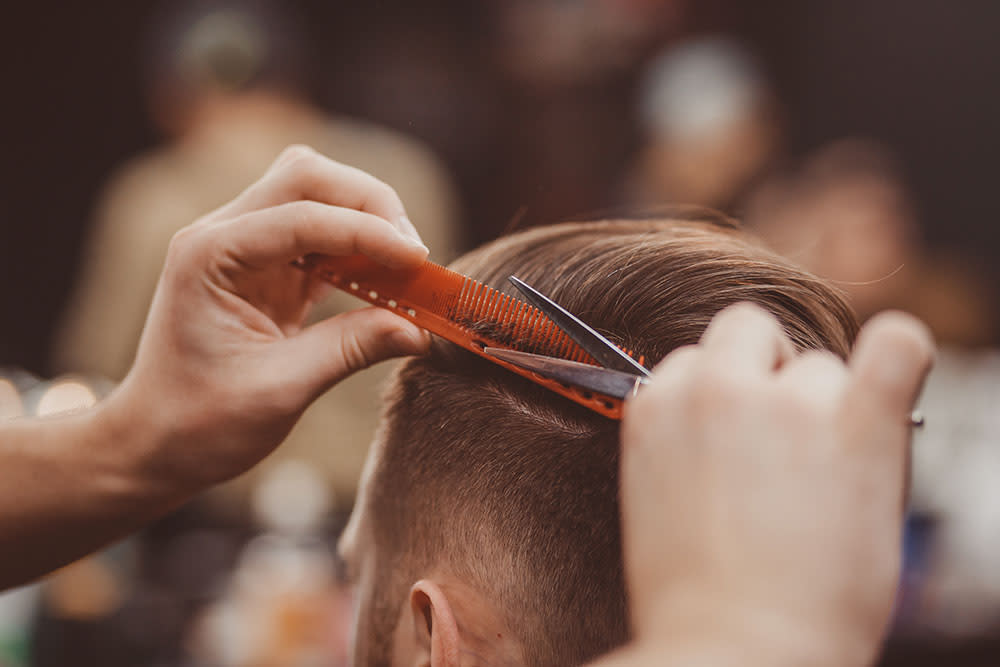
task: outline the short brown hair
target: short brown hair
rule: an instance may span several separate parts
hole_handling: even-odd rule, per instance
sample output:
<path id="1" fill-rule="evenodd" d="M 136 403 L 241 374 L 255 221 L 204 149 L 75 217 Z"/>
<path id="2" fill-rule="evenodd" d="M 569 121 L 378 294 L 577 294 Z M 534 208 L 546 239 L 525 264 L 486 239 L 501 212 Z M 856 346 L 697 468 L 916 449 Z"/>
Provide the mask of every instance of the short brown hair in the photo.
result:
<path id="1" fill-rule="evenodd" d="M 408 361 L 400 370 L 388 400 L 383 430 L 384 448 L 372 480 L 371 506 L 377 550 L 383 628 L 374 618 L 374 629 L 388 637 L 409 582 L 440 566 L 487 595 L 504 615 L 509 628 L 521 639 L 526 665 L 578 665 L 624 642 L 629 637 L 617 503 L 618 423 L 596 414 L 446 342 L 435 339 L 430 355 Z M 798 348 L 825 348 L 845 358 L 858 327 L 841 295 L 821 280 L 790 265 L 726 223 L 673 220 L 651 220 L 564 224 L 528 230 L 496 241 L 460 258 L 452 268 L 512 294 L 506 278 L 513 273 L 546 293 L 620 345 L 644 355 L 652 365 L 678 346 L 697 342 L 713 315 L 730 304 L 749 300 L 774 313 Z"/>

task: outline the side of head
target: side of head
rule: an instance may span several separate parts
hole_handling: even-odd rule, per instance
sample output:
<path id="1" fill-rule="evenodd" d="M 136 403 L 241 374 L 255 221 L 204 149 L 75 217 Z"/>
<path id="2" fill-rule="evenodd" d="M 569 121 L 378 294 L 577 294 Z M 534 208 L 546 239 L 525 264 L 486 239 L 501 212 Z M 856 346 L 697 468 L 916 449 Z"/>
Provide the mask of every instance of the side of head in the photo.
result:
<path id="1" fill-rule="evenodd" d="M 360 613 L 356 642 L 358 664 L 422 664 L 401 654 L 416 650 L 426 664 L 455 664 L 448 659 L 470 651 L 498 664 L 578 665 L 622 643 L 629 637 L 617 502 L 619 425 L 448 343 L 436 340 L 430 354 L 402 366 L 389 395 L 381 431 L 372 450 L 347 539 L 350 556 L 360 573 Z M 460 258 L 452 268 L 512 294 L 506 279 L 512 273 L 546 293 L 621 346 L 638 352 L 654 365 L 675 347 L 696 342 L 714 314 L 731 303 L 750 300 L 774 313 L 799 348 L 825 348 L 845 357 L 858 327 L 839 294 L 814 277 L 790 266 L 725 224 L 670 220 L 575 223 L 533 229 L 498 240 Z"/>

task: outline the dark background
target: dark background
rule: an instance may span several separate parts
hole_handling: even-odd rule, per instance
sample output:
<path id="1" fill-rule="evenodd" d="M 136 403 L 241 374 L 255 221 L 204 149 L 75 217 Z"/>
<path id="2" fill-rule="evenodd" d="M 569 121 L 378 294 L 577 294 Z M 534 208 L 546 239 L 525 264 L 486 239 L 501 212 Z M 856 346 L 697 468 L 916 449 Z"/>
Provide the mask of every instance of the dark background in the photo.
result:
<path id="1" fill-rule="evenodd" d="M 965 253 L 969 262 L 985 265 L 994 284 L 1000 275 L 992 258 L 1000 243 L 994 162 L 1000 151 L 1000 3 L 990 1 L 878 0 L 720 2 L 698 2 L 680 31 L 725 30 L 744 37 L 758 50 L 785 104 L 793 154 L 802 154 L 828 140 L 848 134 L 861 134 L 884 141 L 899 154 L 929 242 Z M 364 116 L 419 135 L 435 146 L 457 175 L 470 242 L 489 238 L 520 213 L 552 220 L 613 204 L 612 185 L 636 141 L 630 117 L 634 80 L 628 76 L 598 89 L 570 91 L 560 99 L 571 108 L 575 96 L 600 95 L 606 102 L 602 113 L 578 119 L 581 133 L 603 123 L 601 166 L 579 176 L 610 184 L 602 190 L 585 183 L 568 196 L 560 188 L 573 163 L 529 167 L 532 122 L 554 98 L 513 88 L 497 71 L 483 35 L 489 31 L 492 10 L 489 2 L 439 0 L 417 3 L 395 0 L 363 3 L 299 0 L 292 2 L 312 35 L 310 91 L 317 102 L 330 111 Z M 50 333 L 73 279 L 79 249 L 98 189 L 118 164 L 160 140 L 143 107 L 140 47 L 152 10 L 149 2 L 93 0 L 86 3 L 6 3 L 0 36 L 2 158 L 0 162 L 0 365 L 16 365 L 44 375 Z M 425 114 L 452 116 L 463 141 L 438 129 L 451 118 L 408 117 L 391 95 L 420 95 L 420 80 L 405 83 L 380 76 L 385 59 L 404 58 L 414 50 L 458 84 L 461 100 L 428 100 Z"/>

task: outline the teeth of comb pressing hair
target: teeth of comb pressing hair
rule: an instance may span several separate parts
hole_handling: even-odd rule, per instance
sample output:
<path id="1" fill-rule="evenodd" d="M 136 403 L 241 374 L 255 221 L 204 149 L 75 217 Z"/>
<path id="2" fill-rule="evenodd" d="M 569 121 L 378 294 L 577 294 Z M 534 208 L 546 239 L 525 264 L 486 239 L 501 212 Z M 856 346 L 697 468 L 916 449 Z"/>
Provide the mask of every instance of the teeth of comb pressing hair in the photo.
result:
<path id="1" fill-rule="evenodd" d="M 313 255 L 296 262 L 298 267 L 311 271 L 352 295 L 389 310 L 473 352 L 483 356 L 603 415 L 617 419 L 621 418 L 621 401 L 581 391 L 501 361 L 483 352 L 485 347 L 498 347 L 562 358 L 597 365 L 597 361 L 539 310 L 526 302 L 429 261 L 414 269 L 390 269 L 364 256 L 326 257 Z"/>
<path id="2" fill-rule="evenodd" d="M 487 336 L 516 349 L 554 356 L 562 356 L 572 349 L 575 358 L 586 356 L 575 343 L 538 309 L 470 278 L 466 278 L 452 310 L 448 314 L 449 319 L 468 328 L 472 329 L 483 323 L 490 325 L 482 332 Z"/>

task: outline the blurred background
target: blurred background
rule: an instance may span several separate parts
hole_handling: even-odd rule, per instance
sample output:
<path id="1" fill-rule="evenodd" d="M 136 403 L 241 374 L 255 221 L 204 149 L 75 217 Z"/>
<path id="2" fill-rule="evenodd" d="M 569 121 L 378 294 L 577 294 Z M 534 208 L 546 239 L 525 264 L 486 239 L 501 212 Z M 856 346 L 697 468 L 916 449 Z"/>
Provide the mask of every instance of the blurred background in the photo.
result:
<path id="1" fill-rule="evenodd" d="M 0 35 L 2 157 L 0 170 L 0 418 L 90 405 L 113 387 L 130 363 L 167 243 L 176 230 L 237 194 L 289 143 L 300 142 L 375 174 L 396 188 L 439 262 L 508 230 L 558 220 L 644 214 L 672 204 L 700 204 L 736 216 L 778 250 L 843 288 L 862 317 L 891 306 L 914 312 L 931 325 L 943 350 L 922 402 L 927 424 L 915 441 L 914 489 L 897 623 L 882 665 L 1000 665 L 1000 433 L 1000 361 L 995 294 L 1000 287 L 1000 207 L 992 161 L 1000 152 L 1000 3 L 886 0 L 456 0 L 341 2 L 310 0 L 177 0 L 169 2 L 94 0 L 55 8 L 43 3 L 8 2 Z M 307 414 L 286 447 L 251 474 L 196 501 L 138 536 L 62 571 L 44 583 L 0 596 L 0 665 L 338 665 L 345 659 L 350 599 L 339 583 L 332 545 L 350 508 L 387 364 L 335 389 Z M 345 298 L 332 297 L 318 317 L 352 306 Z"/>

